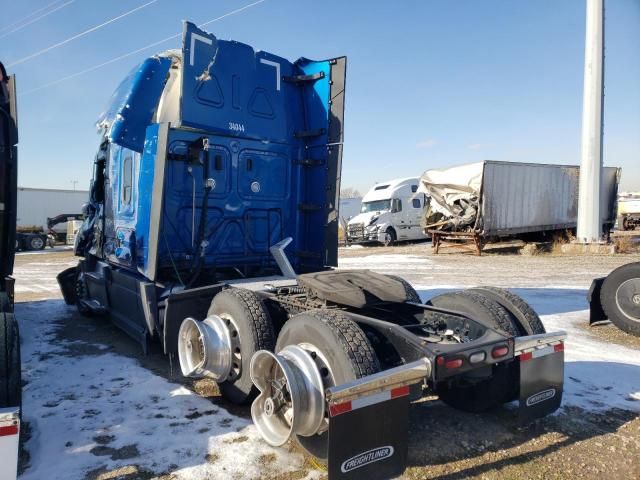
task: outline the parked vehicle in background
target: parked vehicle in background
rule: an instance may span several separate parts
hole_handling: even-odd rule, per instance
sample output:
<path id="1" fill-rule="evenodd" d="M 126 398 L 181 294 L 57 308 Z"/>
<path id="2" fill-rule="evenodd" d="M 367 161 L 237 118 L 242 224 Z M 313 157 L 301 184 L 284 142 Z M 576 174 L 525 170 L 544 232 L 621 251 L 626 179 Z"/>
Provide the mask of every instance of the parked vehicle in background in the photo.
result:
<path id="1" fill-rule="evenodd" d="M 637 194 L 625 196 L 621 195 L 618 200 L 618 229 L 627 231 L 630 230 L 634 230 L 640 227 L 640 195 Z"/>
<path id="2" fill-rule="evenodd" d="M 18 226 L 16 230 L 15 251 L 43 250 L 47 246 L 53 247 L 58 243 L 69 244 L 70 237 L 72 245 L 75 239 L 75 235 L 83 218 L 83 214 L 62 214 L 46 219 L 46 230 L 42 227 L 36 225 L 30 226 Z M 64 231 L 60 231 L 58 226 L 65 223 Z M 69 236 L 70 231 L 72 237 Z"/>
<path id="3" fill-rule="evenodd" d="M 577 228 L 579 166 L 493 161 L 483 161 L 449 168 L 428 170 L 421 177 L 420 190 L 431 197 L 423 222 L 425 231 L 432 229 L 455 232 L 475 232 L 483 238 L 507 237 L 524 234 L 532 235 Z M 604 232 L 608 234 L 616 220 L 616 207 L 620 168 L 606 167 L 603 171 L 603 193 L 601 199 L 601 218 Z"/>
<path id="4" fill-rule="evenodd" d="M 14 297 L 14 279 L 12 278 L 15 248 L 17 168 L 17 147 L 18 139 L 15 77 L 6 77 L 5 69 L 0 62 L 0 478 L 8 480 L 16 478 L 20 430 L 20 415 L 22 387 L 21 382 L 20 342 L 17 322 L 13 313 Z"/>
<path id="5" fill-rule="evenodd" d="M 632 335 L 640 336 L 640 262 L 634 262 L 620 267 L 611 272 L 608 276 L 594 279 L 588 293 L 588 299 L 590 307 L 590 324 L 608 320 L 622 330 Z"/>
<path id="6" fill-rule="evenodd" d="M 16 223 L 18 230 L 24 232 L 43 233 L 47 234 L 53 243 L 64 243 L 66 239 L 67 227 L 66 222 L 69 217 L 78 220 L 83 218 L 81 214 L 83 205 L 87 202 L 89 191 L 66 189 L 60 189 L 17 187 L 17 214 Z M 29 244 L 25 242 L 20 248 L 27 249 Z"/>
<path id="7" fill-rule="evenodd" d="M 349 220 L 347 228 L 347 243 L 381 243 L 385 245 L 390 245 L 402 241 L 427 239 L 426 235 L 421 228 L 421 222 L 426 196 L 418 191 L 419 177 L 396 179 L 374 185 L 363 197 L 360 213 Z"/>

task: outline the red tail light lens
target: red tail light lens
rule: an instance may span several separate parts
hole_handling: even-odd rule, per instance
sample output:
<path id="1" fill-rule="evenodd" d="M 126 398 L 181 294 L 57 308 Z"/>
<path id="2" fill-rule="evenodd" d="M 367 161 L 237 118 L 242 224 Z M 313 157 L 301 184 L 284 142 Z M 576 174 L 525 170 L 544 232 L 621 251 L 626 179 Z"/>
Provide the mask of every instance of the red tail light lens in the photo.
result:
<path id="1" fill-rule="evenodd" d="M 446 361 L 444 366 L 448 369 L 454 369 L 462 367 L 463 361 L 460 357 L 456 359 L 451 359 Z"/>
<path id="2" fill-rule="evenodd" d="M 492 356 L 494 359 L 503 357 L 507 355 L 510 349 L 506 346 L 499 346 L 492 349 Z"/>

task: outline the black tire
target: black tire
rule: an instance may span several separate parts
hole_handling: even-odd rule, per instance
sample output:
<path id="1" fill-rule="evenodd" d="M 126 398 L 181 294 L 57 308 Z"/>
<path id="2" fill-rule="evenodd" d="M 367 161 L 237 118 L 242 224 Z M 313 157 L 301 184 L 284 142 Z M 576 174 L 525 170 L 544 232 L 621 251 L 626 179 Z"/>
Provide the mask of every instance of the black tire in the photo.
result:
<path id="1" fill-rule="evenodd" d="M 518 330 L 508 311 L 498 303 L 490 299 L 483 295 L 468 290 L 464 291 L 452 292 L 439 295 L 429 300 L 428 304 L 440 308 L 458 311 L 485 325 L 495 329 L 509 336 L 517 336 Z"/>
<path id="2" fill-rule="evenodd" d="M 234 368 L 236 374 L 233 378 L 219 384 L 222 396 L 234 404 L 247 404 L 257 395 L 258 391 L 254 386 L 250 376 L 250 364 L 253 354 L 259 350 L 266 350 L 273 351 L 275 344 L 275 334 L 273 325 L 268 312 L 258 296 L 254 292 L 239 288 L 229 288 L 218 293 L 213 299 L 208 313 L 217 315 L 232 322 L 231 327 L 236 326 L 240 344 L 240 361 Z"/>
<path id="3" fill-rule="evenodd" d="M 385 234 L 384 245 L 387 246 L 392 246 L 396 243 L 397 239 L 397 236 L 394 229 L 390 227 L 386 230 Z"/>
<path id="4" fill-rule="evenodd" d="M 12 313 L 0 313 L 0 407 L 21 407 L 21 364 L 19 334 L 18 325 Z"/>
<path id="5" fill-rule="evenodd" d="M 443 402 L 453 407 L 464 411 L 477 413 L 495 408 L 513 399 L 517 393 L 518 386 L 517 369 L 514 362 L 503 362 L 491 366 L 491 374 L 484 378 L 479 378 L 469 375 L 461 375 L 448 382 L 442 382 L 437 385 L 437 393 Z M 498 303 L 481 294 L 469 291 L 442 294 L 433 298 L 428 302 L 436 307 L 450 309 L 466 314 L 470 317 L 509 336 L 516 336 L 518 331 L 517 326 L 508 311 Z"/>
<path id="6" fill-rule="evenodd" d="M 528 303 L 519 296 L 505 289 L 494 287 L 483 286 L 467 290 L 472 292 L 476 292 L 500 304 L 511 316 L 512 321 L 515 321 L 518 328 L 519 336 L 540 334 L 547 333 L 538 315 Z"/>
<path id="7" fill-rule="evenodd" d="M 600 298 L 602 307 L 607 317 L 620 329 L 632 335 L 640 336 L 640 262 L 635 262 L 630 264 L 624 265 L 616 269 L 607 276 L 604 281 L 601 289 Z"/>
<path id="8" fill-rule="evenodd" d="M 404 279 L 398 276 L 394 275 L 385 275 L 388 277 L 401 283 L 402 283 L 406 293 L 406 302 L 422 303 L 420 296 L 410 283 Z"/>
<path id="9" fill-rule="evenodd" d="M 301 313 L 295 316 L 285 323 L 278 337 L 276 348 L 277 353 L 288 345 L 305 344 L 305 348 L 311 349 L 317 353 L 317 357 L 326 359 L 329 366 L 330 374 L 321 370 L 324 376 L 337 385 L 357 379 L 380 371 L 380 365 L 374 350 L 365 334 L 356 323 L 346 315 L 337 311 L 318 310 Z M 301 447 L 314 456 L 324 462 L 328 457 L 328 431 L 309 437 L 297 436 L 296 438 Z"/>
<path id="10" fill-rule="evenodd" d="M 33 235 L 28 238 L 27 243 L 27 249 L 30 250 L 42 250 L 44 249 L 46 245 L 46 241 L 40 236 L 36 235 Z"/>

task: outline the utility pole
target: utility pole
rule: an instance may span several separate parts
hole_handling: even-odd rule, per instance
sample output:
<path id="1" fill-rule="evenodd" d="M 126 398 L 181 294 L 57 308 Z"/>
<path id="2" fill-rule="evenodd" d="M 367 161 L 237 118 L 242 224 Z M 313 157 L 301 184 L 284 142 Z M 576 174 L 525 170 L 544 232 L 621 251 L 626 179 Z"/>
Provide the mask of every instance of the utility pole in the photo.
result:
<path id="1" fill-rule="evenodd" d="M 604 93 L 603 89 L 604 37 L 604 0 L 586 0 L 586 27 L 585 50 L 584 85 L 582 125 L 581 160 L 579 183 L 578 218 L 577 223 L 577 243 L 593 243 L 600 242 L 602 238 L 602 227 L 600 207 L 602 166 L 603 166 L 602 146 L 603 130 L 603 103 Z"/>

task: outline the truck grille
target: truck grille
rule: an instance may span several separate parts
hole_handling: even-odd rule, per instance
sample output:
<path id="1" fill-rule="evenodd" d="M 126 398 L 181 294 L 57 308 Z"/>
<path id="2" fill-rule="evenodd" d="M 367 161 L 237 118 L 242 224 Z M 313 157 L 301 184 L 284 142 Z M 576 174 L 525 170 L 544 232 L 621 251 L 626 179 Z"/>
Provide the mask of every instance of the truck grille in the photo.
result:
<path id="1" fill-rule="evenodd" d="M 364 225 L 363 223 L 359 223 L 357 224 L 353 224 L 348 226 L 348 236 L 350 240 L 364 240 Z"/>

